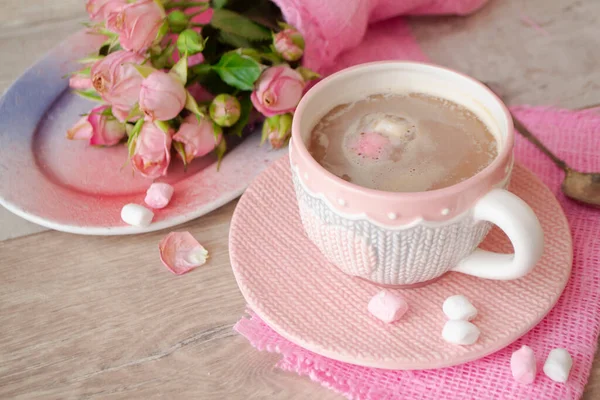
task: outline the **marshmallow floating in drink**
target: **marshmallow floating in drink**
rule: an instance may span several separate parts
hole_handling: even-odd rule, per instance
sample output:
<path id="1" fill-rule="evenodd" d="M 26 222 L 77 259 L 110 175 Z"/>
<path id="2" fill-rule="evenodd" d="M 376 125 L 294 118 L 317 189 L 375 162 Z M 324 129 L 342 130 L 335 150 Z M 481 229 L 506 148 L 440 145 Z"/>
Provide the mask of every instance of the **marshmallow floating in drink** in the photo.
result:
<path id="1" fill-rule="evenodd" d="M 443 306 L 443 311 L 446 316 L 451 320 L 465 320 L 469 321 L 473 319 L 477 316 L 477 310 L 465 296 L 461 295 L 455 295 L 449 297 L 444 301 Z"/>
<path id="2" fill-rule="evenodd" d="M 374 120 L 371 124 L 371 130 L 390 138 L 394 143 L 399 139 L 403 141 L 408 141 L 413 139 L 416 134 L 416 127 L 414 123 L 403 117 L 391 114 L 379 113 L 372 115 Z"/>
<path id="3" fill-rule="evenodd" d="M 130 225 L 141 227 L 146 227 L 150 225 L 154 215 L 152 211 L 140 205 L 130 203 L 124 206 L 121 211 L 121 217 L 124 222 Z"/>
<path id="4" fill-rule="evenodd" d="M 442 335 L 443 339 L 449 343 L 461 345 L 469 345 L 473 344 L 478 340 L 480 333 L 479 329 L 471 322 L 460 320 L 450 320 L 443 326 Z"/>
<path id="5" fill-rule="evenodd" d="M 168 205 L 172 197 L 174 190 L 172 186 L 166 183 L 153 183 L 148 189 L 146 193 L 145 202 L 150 207 L 155 209 L 159 209 L 163 208 Z"/>
<path id="6" fill-rule="evenodd" d="M 573 362 L 571 355 L 569 354 L 567 350 L 560 348 L 556 348 L 551 351 L 543 367 L 544 372 L 552 381 L 563 383 L 567 381 Z"/>
<path id="7" fill-rule="evenodd" d="M 377 318 L 387 323 L 395 322 L 401 318 L 408 310 L 408 304 L 404 298 L 399 294 L 384 290 L 373 296 L 368 305 L 368 311 Z"/>
<path id="8" fill-rule="evenodd" d="M 536 373 L 537 371 L 535 355 L 532 349 L 528 346 L 524 345 L 518 350 L 513 353 L 510 360 L 511 370 L 514 379 L 518 382 L 525 384 L 531 384 L 535 379 Z"/>

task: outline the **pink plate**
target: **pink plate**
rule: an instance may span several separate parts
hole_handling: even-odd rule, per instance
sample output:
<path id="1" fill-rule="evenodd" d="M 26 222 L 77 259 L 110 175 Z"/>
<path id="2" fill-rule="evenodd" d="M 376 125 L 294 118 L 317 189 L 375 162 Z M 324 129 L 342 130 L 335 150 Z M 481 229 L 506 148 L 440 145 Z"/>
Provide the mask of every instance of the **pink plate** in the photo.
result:
<path id="1" fill-rule="evenodd" d="M 215 158 L 210 156 L 193 161 L 186 173 L 175 159 L 166 178 L 160 180 L 172 184 L 176 189 L 169 207 L 156 211 L 153 223 L 147 229 L 125 225 L 120 218 L 120 209 L 127 203 L 144 204 L 145 191 L 153 181 L 134 173 L 127 161 L 127 150 L 124 145 L 111 148 L 94 148 L 81 141 L 70 141 L 65 138 L 66 132 L 77 120 L 80 114 L 88 112 L 93 104 L 70 93 L 67 88 L 69 82 L 62 76 L 81 67 L 73 61 L 90 53 L 105 38 L 80 32 L 59 45 L 23 74 L 7 91 L 0 101 L 0 204 L 21 217 L 50 228 L 80 234 L 112 235 L 137 233 L 162 229 L 183 223 L 207 213 L 239 196 L 252 179 L 283 152 L 269 150 L 268 146 L 259 147 L 259 135 L 255 134 L 238 145 L 224 158 L 220 171 L 216 170 Z"/>
<path id="2" fill-rule="evenodd" d="M 516 165 L 510 189 L 530 204 L 538 215 L 545 233 L 546 248 L 541 261 L 527 277 L 513 281 L 491 281 L 451 272 L 435 282 L 420 288 L 400 290 L 410 306 L 406 315 L 396 323 L 386 324 L 372 317 L 367 310 L 368 300 L 381 289 L 371 284 L 344 274 L 326 260 L 304 234 L 291 181 L 289 161 L 286 157 L 272 165 L 253 182 L 242 197 L 235 211 L 230 232 L 230 258 L 239 287 L 252 310 L 283 337 L 313 352 L 336 360 L 364 366 L 391 369 L 426 369 L 446 367 L 479 359 L 508 345 L 533 328 L 554 306 L 569 279 L 572 259 L 572 247 L 569 226 L 560 205 L 546 186 L 526 168 Z M 474 322 L 482 331 L 477 344 L 469 346 L 455 346 L 442 341 L 441 332 L 446 319 L 442 311 L 443 300 L 454 294 L 465 294 L 480 311 Z M 512 247 L 502 232 L 494 227 L 482 246 L 489 250 L 509 252 Z"/>

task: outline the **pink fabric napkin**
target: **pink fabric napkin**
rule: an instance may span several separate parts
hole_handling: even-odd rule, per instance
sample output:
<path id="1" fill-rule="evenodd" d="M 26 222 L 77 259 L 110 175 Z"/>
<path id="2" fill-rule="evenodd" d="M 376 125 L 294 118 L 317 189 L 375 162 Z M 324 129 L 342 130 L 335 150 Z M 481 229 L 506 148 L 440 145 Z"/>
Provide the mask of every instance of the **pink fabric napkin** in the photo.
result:
<path id="1" fill-rule="evenodd" d="M 480 8 L 488 0 L 272 0 L 278 5 L 287 21 L 302 32 L 307 43 L 303 60 L 304 65 L 325 74 L 353 64 L 376 60 L 405 58 L 419 60 L 425 59 L 411 36 L 404 21 L 396 19 L 383 23 L 379 22 L 403 15 L 451 14 L 462 15 L 468 14 Z M 337 58 L 343 51 L 353 49 L 342 56 L 342 61 Z M 368 26 L 376 22 L 375 26 Z"/>
<path id="2" fill-rule="evenodd" d="M 595 353 L 600 326 L 600 243 L 594 239 L 600 236 L 600 211 L 577 204 L 565 198 L 560 191 L 560 184 L 564 174 L 526 140 L 517 134 L 515 151 L 517 159 L 540 177 L 556 195 L 564 208 L 573 233 L 574 259 L 572 276 L 563 295 L 556 306 L 544 320 L 524 337 L 501 351 L 480 360 L 451 368 L 423 371 L 389 371 L 356 366 L 332 360 L 303 349 L 281 337 L 250 311 L 250 318 L 241 318 L 235 329 L 246 337 L 257 349 L 281 354 L 282 358 L 277 365 L 281 369 L 308 376 L 313 380 L 352 399 L 550 399 L 563 400 L 580 398 L 587 381 Z M 402 17 L 387 19 L 402 14 L 466 14 L 484 5 L 482 0 L 274 0 L 281 8 L 288 22 L 299 28 L 306 36 L 307 46 L 304 60 L 307 66 L 326 74 L 358 63 L 388 59 L 427 60 Z M 574 112 L 549 108 L 513 107 L 515 114 L 551 148 L 574 167 L 586 171 L 600 171 L 600 111 Z M 540 373 L 533 385 L 522 385 L 513 381 L 510 370 L 510 354 L 524 344 L 531 346 L 537 355 L 540 372 L 545 357 L 555 347 L 566 347 L 573 356 L 574 364 L 567 384 L 555 383 Z"/>
<path id="3" fill-rule="evenodd" d="M 564 174 L 532 145 L 518 134 L 515 151 L 517 160 L 537 174 L 557 196 L 568 218 L 573 235 L 574 261 L 571 279 L 557 305 L 541 323 L 521 339 L 501 351 L 477 361 L 450 368 L 422 371 L 389 371 L 356 366 L 332 360 L 303 349 L 280 336 L 255 315 L 240 320 L 234 329 L 245 336 L 257 350 L 280 353 L 282 357 L 276 367 L 303 375 L 352 399 L 529 399 L 560 400 L 577 399 L 582 395 L 593 361 L 600 329 L 600 241 L 600 211 L 576 203 L 566 198 L 559 189 Z M 512 108 L 513 112 L 560 157 L 569 161 L 572 167 L 585 171 L 600 171 L 600 111 L 575 112 L 548 108 L 522 106 Z M 510 354 L 524 344 L 532 347 L 538 359 L 538 376 L 532 385 L 517 384 L 513 379 L 510 370 Z M 569 380 L 566 384 L 555 383 L 543 375 L 541 369 L 546 356 L 554 347 L 564 347 L 572 354 L 574 363 Z"/>

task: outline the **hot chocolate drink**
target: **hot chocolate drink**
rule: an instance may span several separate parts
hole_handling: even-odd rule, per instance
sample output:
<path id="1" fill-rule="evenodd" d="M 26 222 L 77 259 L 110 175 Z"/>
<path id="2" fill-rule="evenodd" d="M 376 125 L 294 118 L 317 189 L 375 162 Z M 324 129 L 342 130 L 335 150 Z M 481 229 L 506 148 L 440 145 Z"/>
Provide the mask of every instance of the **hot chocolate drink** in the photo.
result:
<path id="1" fill-rule="evenodd" d="M 420 93 L 404 94 L 376 94 L 351 103 L 339 105 L 328 112 L 314 127 L 308 148 L 315 160 L 329 171 L 343 179 L 363 187 L 390 192 L 419 192 L 438 189 L 454 185 L 477 174 L 492 162 L 497 156 L 497 142 L 486 126 L 474 113 L 462 106 L 447 100 Z"/>

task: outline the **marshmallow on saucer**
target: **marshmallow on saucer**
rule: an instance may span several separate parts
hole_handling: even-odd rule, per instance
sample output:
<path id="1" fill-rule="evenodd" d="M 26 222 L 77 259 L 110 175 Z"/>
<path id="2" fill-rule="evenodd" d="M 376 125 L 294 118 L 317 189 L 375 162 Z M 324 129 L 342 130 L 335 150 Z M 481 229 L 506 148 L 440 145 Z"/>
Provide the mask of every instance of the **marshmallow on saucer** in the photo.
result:
<path id="1" fill-rule="evenodd" d="M 124 206 L 121 211 L 121 217 L 123 221 L 130 225 L 141 227 L 146 227 L 150 225 L 155 214 L 150 210 L 140 205 L 131 203 Z"/>
<path id="2" fill-rule="evenodd" d="M 477 310 L 465 296 L 461 295 L 455 295 L 449 297 L 444 301 L 443 306 L 443 311 L 446 316 L 451 320 L 464 320 L 469 321 L 473 319 L 477 316 Z"/>
<path id="3" fill-rule="evenodd" d="M 512 354 L 510 362 L 513 378 L 518 382 L 525 384 L 531 384 L 535 379 L 537 369 L 534 351 L 528 346 L 524 345 Z"/>
<path id="4" fill-rule="evenodd" d="M 473 344 L 478 340 L 480 333 L 479 328 L 470 322 L 462 320 L 449 320 L 444 326 L 442 332 L 442 336 L 445 341 L 453 344 L 464 345 L 469 345 Z"/>
<path id="5" fill-rule="evenodd" d="M 174 192 L 174 188 L 170 185 L 166 183 L 153 183 L 148 189 L 146 193 L 145 203 L 152 208 L 156 209 L 160 209 L 165 207 L 170 201 Z"/>
<path id="6" fill-rule="evenodd" d="M 563 383 L 567 381 L 573 362 L 571 355 L 569 354 L 567 350 L 560 348 L 556 348 L 551 351 L 543 367 L 543 371 L 548 377 L 554 381 Z"/>
<path id="7" fill-rule="evenodd" d="M 373 296 L 368 305 L 368 311 L 377 318 L 387 323 L 390 323 L 398 320 L 408 311 L 408 304 L 404 298 L 393 292 L 384 290 Z"/>

